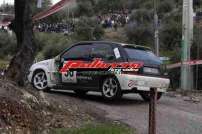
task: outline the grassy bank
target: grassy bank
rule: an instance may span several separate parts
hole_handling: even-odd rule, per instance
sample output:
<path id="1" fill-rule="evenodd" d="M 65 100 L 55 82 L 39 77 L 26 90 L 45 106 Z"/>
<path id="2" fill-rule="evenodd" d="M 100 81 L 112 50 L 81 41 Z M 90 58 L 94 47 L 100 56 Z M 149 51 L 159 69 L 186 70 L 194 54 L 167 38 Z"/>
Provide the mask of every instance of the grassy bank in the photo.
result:
<path id="1" fill-rule="evenodd" d="M 53 130 L 51 134 L 136 134 L 135 131 L 130 128 L 123 125 L 107 124 L 98 124 L 94 125 L 90 124 L 91 125 L 87 125 L 81 128 L 75 129 L 57 129 Z"/>
<path id="2" fill-rule="evenodd" d="M 3 60 L 0 59 L 0 69 L 5 69 L 6 67 L 9 63 L 9 61 Z"/>

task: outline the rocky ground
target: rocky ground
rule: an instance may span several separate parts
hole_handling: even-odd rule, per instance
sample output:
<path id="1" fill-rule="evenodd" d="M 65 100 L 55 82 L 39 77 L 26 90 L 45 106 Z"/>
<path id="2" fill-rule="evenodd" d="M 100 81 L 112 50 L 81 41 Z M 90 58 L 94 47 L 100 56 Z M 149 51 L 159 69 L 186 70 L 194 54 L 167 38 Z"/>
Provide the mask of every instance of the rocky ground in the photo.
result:
<path id="1" fill-rule="evenodd" d="M 7 133 L 11 132 L 16 134 L 29 133 L 49 133 L 50 130 L 56 128 L 76 128 L 88 123 L 96 122 L 104 119 L 97 114 L 103 111 L 97 111 L 81 100 L 70 96 L 69 97 L 65 96 L 60 96 L 53 94 L 49 93 L 37 92 L 31 87 L 23 88 L 19 88 L 13 83 L 9 81 L 3 80 L 0 79 L 0 133 Z"/>

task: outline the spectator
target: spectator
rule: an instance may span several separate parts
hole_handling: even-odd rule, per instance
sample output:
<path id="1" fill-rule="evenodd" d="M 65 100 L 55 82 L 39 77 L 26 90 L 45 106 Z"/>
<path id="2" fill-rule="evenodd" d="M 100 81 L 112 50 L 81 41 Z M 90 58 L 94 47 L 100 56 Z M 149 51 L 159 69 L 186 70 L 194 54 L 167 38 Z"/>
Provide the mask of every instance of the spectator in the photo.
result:
<path id="1" fill-rule="evenodd" d="M 73 23 L 69 24 L 59 23 L 53 24 L 43 23 L 39 23 L 39 24 L 35 26 L 35 30 L 39 31 L 40 32 L 49 32 L 62 33 L 66 34 L 72 32 L 73 32 L 74 28 L 74 24 Z"/>
<path id="2" fill-rule="evenodd" d="M 100 15 L 97 17 L 98 23 L 102 25 L 104 29 L 105 28 L 110 28 L 114 27 L 116 31 L 118 27 L 121 26 L 126 26 L 124 25 L 128 23 L 130 19 L 128 15 L 124 13 L 113 13 L 111 14 L 106 14 L 102 16 Z"/>

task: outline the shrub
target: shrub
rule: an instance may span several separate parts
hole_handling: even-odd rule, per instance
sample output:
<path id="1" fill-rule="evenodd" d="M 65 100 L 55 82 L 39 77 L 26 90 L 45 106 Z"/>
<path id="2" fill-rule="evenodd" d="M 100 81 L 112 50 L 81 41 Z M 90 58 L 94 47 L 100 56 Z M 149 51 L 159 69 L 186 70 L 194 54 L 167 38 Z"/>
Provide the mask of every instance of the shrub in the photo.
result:
<path id="1" fill-rule="evenodd" d="M 49 59 L 54 57 L 56 56 L 64 50 L 73 43 L 73 41 L 72 39 L 67 37 L 62 34 L 54 33 L 38 33 L 36 37 L 37 37 L 37 40 L 38 48 L 40 48 L 39 51 L 37 58 L 39 60 L 45 59 Z"/>
<path id="2" fill-rule="evenodd" d="M 128 40 L 128 42 L 135 44 L 142 45 L 152 46 L 153 42 L 153 36 L 152 29 L 152 25 L 148 24 L 143 24 L 132 23 L 128 24 L 125 28 L 126 33 Z"/>
<path id="3" fill-rule="evenodd" d="M 104 34 L 104 32 L 101 26 L 97 23 L 96 19 L 93 18 L 83 17 L 76 23 L 75 30 L 75 35 L 77 40 L 100 40 Z"/>
<path id="4" fill-rule="evenodd" d="M 171 12 L 173 8 L 174 2 L 172 1 L 163 0 L 165 1 L 161 1 L 158 6 L 158 13 L 164 14 L 165 13 Z"/>
<path id="5" fill-rule="evenodd" d="M 94 12 L 93 8 L 93 4 L 92 1 L 88 0 L 82 1 L 84 0 L 77 0 L 77 5 L 76 14 L 75 12 L 76 16 L 86 16 L 90 17 L 93 16 Z"/>
<path id="6" fill-rule="evenodd" d="M 176 50 L 177 46 L 178 48 L 180 47 L 181 39 L 182 35 L 181 37 L 181 24 L 180 24 L 177 22 L 173 21 L 168 24 L 164 24 L 161 29 L 160 32 L 161 45 L 164 51 L 165 50 Z"/>
<path id="7" fill-rule="evenodd" d="M 145 1 L 141 7 L 145 7 L 143 8 L 153 10 L 154 6 L 153 1 Z"/>
<path id="8" fill-rule="evenodd" d="M 0 58 L 5 59 L 9 58 L 9 57 L 14 55 L 16 51 L 16 45 L 17 47 L 16 43 L 17 45 L 16 39 L 14 35 L 9 35 L 8 33 L 4 32 L 0 32 Z"/>
<path id="9" fill-rule="evenodd" d="M 153 13 L 152 12 L 148 10 L 143 8 L 144 9 L 133 10 L 131 15 L 130 16 L 131 22 L 135 22 L 139 24 L 146 23 L 151 23 L 153 19 Z"/>

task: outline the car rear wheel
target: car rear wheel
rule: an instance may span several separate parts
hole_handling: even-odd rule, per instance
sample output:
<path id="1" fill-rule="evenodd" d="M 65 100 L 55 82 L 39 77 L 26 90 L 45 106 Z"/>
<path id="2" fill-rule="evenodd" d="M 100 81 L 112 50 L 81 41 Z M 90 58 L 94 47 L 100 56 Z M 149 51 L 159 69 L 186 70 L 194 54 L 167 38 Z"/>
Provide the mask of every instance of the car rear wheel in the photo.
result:
<path id="1" fill-rule="evenodd" d="M 150 100 L 150 92 L 141 92 L 140 95 L 144 100 L 144 101 L 149 102 Z M 158 92 L 157 95 L 157 100 L 160 100 L 161 96 L 162 98 L 162 93 Z"/>
<path id="2" fill-rule="evenodd" d="M 35 88 L 40 91 L 46 91 L 50 88 L 48 88 L 48 84 L 47 77 L 44 71 L 37 71 L 34 75 L 32 81 L 32 83 L 34 87 Z"/>
<path id="3" fill-rule="evenodd" d="M 122 97 L 122 93 L 118 80 L 114 77 L 109 77 L 105 79 L 102 84 L 102 95 L 105 99 L 110 100 L 116 100 L 121 98 Z"/>

